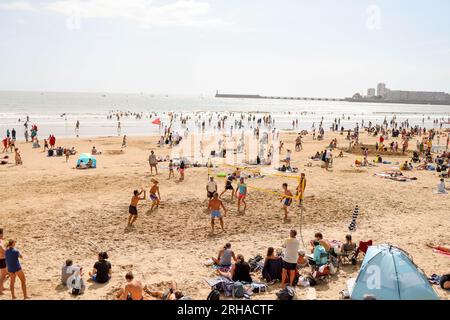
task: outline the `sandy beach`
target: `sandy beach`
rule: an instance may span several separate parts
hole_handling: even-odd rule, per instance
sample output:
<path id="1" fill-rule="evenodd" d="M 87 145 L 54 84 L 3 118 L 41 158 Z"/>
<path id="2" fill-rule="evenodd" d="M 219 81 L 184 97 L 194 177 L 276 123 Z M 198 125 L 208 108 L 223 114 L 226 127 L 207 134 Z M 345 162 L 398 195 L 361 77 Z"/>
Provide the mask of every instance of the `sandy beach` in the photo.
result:
<path id="1" fill-rule="evenodd" d="M 149 213 L 150 202 L 144 201 L 138 206 L 139 216 L 134 228 L 126 228 L 129 202 L 134 189 L 149 188 L 151 178 L 147 160 L 150 150 L 163 157 L 170 154 L 170 148 L 157 148 L 157 137 L 129 138 L 128 147 L 121 152 L 121 137 L 105 137 L 92 139 L 71 139 L 58 141 L 58 145 L 73 146 L 81 152 L 89 152 L 93 145 L 104 154 L 97 156 L 97 168 L 89 170 L 74 170 L 77 156 L 72 156 L 67 164 L 64 157 L 49 157 L 40 149 L 32 149 L 31 144 L 17 143 L 22 153 L 23 166 L 5 165 L 0 167 L 1 187 L 0 227 L 5 228 L 5 239 L 14 238 L 24 258 L 22 263 L 32 299 L 113 299 L 123 285 L 125 272 L 131 271 L 146 284 L 163 289 L 174 279 L 180 288 L 194 299 L 205 299 L 210 290 L 204 279 L 216 277 L 214 271 L 203 264 L 227 242 L 231 242 L 234 252 L 243 254 L 246 259 L 257 254 L 264 256 L 269 246 L 279 248 L 291 229 L 300 229 L 300 210 L 295 205 L 290 213 L 291 222 L 283 222 L 281 206 L 276 195 L 249 189 L 248 208 L 245 214 L 238 214 L 235 202 L 231 203 L 228 195 L 224 195 L 224 202 L 229 212 L 225 219 L 225 232 L 209 235 L 210 225 L 205 188 L 208 168 L 187 168 L 185 181 L 168 180 L 167 163 L 160 163 L 158 179 L 160 183 L 162 201 L 159 210 Z M 328 239 L 344 241 L 355 204 L 360 206 L 357 231 L 352 234 L 356 241 L 372 239 L 375 244 L 389 243 L 397 245 L 411 254 L 415 263 L 429 275 L 448 271 L 450 257 L 434 253 L 425 244 L 433 242 L 449 246 L 448 228 L 450 197 L 433 194 L 438 182 L 437 172 L 413 171 L 407 175 L 418 177 L 416 181 L 398 182 L 375 177 L 374 174 L 388 170 L 394 165 L 381 165 L 374 167 L 354 168 L 354 160 L 363 156 L 347 153 L 341 158 L 335 158 L 333 168 L 328 172 L 319 166 L 321 162 L 313 162 L 311 167 L 306 166 L 314 152 L 323 150 L 334 136 L 338 139 L 338 148 L 346 148 L 348 144 L 344 136 L 327 132 L 324 141 L 312 140 L 311 134 L 304 137 L 304 149 L 300 152 L 293 152 L 293 165 L 306 174 L 307 186 L 301 235 L 306 246 L 318 230 Z M 65 260 L 71 258 L 87 272 L 93 267 L 98 251 L 108 251 L 114 275 L 107 285 L 88 283 L 84 295 L 74 298 L 60 282 L 60 270 Z M 318 299 L 339 299 L 339 292 L 346 288 L 346 280 L 357 275 L 358 266 L 344 265 L 328 282 L 315 287 Z M 283 178 L 262 178 L 256 182 L 270 190 L 280 191 Z M 267 293 L 254 295 L 252 299 L 275 299 L 280 284 L 275 284 Z M 294 149 L 295 132 L 284 132 L 281 137 L 287 148 Z M 376 140 L 365 133 L 360 136 L 361 142 L 374 144 Z M 434 286 L 441 298 L 449 300 L 450 294 Z M 306 290 L 297 288 L 298 299 L 306 298 Z M 403 156 L 385 156 L 389 161 L 403 161 Z M 10 293 L 6 290 L 0 299 L 10 299 Z M 218 181 L 219 191 L 223 189 L 223 181 Z"/>

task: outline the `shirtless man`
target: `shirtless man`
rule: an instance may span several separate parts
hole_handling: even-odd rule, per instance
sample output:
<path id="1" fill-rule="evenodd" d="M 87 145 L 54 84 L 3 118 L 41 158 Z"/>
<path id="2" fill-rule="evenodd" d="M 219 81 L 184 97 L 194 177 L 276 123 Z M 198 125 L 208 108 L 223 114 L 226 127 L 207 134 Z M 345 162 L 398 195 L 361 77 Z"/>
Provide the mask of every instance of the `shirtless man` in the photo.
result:
<path id="1" fill-rule="evenodd" d="M 5 249 L 3 246 L 3 228 L 0 228 L 0 295 L 2 294 L 5 289 L 4 287 L 4 283 L 6 278 L 7 271 L 6 267 L 5 254 Z"/>
<path id="2" fill-rule="evenodd" d="M 160 197 L 159 182 L 155 179 L 151 179 L 151 181 L 153 184 L 154 185 L 150 188 L 149 195 L 150 193 L 149 197 L 152 202 L 152 205 L 150 211 L 152 211 L 155 207 L 158 208 L 160 203 L 161 195 Z"/>
<path id="3" fill-rule="evenodd" d="M 150 290 L 147 286 L 143 287 L 145 292 L 153 297 L 158 298 L 162 300 L 183 300 L 184 295 L 181 291 L 177 290 L 177 285 L 175 281 L 172 281 L 171 285 L 170 285 L 169 289 L 164 292 L 154 290 Z"/>
<path id="4" fill-rule="evenodd" d="M 132 199 L 129 207 L 129 211 L 128 226 L 132 226 L 133 224 L 136 220 L 138 215 L 137 208 L 138 202 L 141 200 L 145 200 L 146 196 L 146 192 L 144 190 L 138 191 L 139 190 L 134 190 Z M 144 197 L 138 197 L 143 193 L 144 193 Z"/>
<path id="5" fill-rule="evenodd" d="M 284 218 L 285 222 L 288 218 L 288 209 L 290 206 L 292 202 L 293 193 L 289 190 L 288 189 L 288 184 L 284 182 L 282 186 L 284 194 L 279 201 L 283 203 L 283 209 L 285 214 Z"/>
<path id="6" fill-rule="evenodd" d="M 118 294 L 118 298 L 122 300 L 144 300 L 143 293 L 143 286 L 141 282 L 135 279 L 133 274 L 130 270 L 125 276 L 127 283 L 124 288 L 120 290 Z"/>
<path id="7" fill-rule="evenodd" d="M 223 204 L 221 200 L 219 200 L 219 196 L 217 192 L 215 193 L 214 193 L 213 197 L 214 198 L 209 201 L 208 210 L 210 211 L 211 215 L 211 223 L 212 233 L 214 233 L 214 229 L 215 225 L 214 219 L 217 218 L 219 219 L 222 230 L 223 232 L 224 230 L 224 225 L 223 220 L 220 209 L 223 208 L 224 212 L 224 216 L 226 216 L 227 211 Z"/>

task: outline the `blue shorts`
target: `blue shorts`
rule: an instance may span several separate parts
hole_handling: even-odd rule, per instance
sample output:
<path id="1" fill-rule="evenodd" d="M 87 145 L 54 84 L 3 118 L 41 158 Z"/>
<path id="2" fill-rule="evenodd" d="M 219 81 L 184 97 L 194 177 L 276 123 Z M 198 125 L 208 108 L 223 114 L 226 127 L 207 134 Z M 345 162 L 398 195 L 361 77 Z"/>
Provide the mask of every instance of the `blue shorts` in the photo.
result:
<path id="1" fill-rule="evenodd" d="M 156 195 L 152 194 L 150 194 L 150 200 L 153 201 L 157 201 L 158 199 L 158 197 Z"/>
<path id="2" fill-rule="evenodd" d="M 212 219 L 217 218 L 221 218 L 222 216 L 221 217 L 221 212 L 218 210 L 213 210 L 211 213 L 211 217 Z"/>
<path id="3" fill-rule="evenodd" d="M 287 207 L 289 207 L 291 205 L 292 199 L 290 198 L 286 198 L 284 201 L 284 205 Z"/>

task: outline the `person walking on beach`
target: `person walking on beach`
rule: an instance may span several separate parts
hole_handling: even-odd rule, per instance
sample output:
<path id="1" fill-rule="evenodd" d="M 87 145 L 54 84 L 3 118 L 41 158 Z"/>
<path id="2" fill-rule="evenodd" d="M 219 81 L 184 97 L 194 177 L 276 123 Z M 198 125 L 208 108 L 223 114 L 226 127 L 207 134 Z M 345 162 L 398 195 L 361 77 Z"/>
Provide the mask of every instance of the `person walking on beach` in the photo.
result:
<path id="1" fill-rule="evenodd" d="M 15 164 L 17 165 L 21 165 L 23 164 L 20 153 L 18 148 L 15 148 Z"/>
<path id="2" fill-rule="evenodd" d="M 158 161 L 155 154 L 154 153 L 153 149 L 149 157 L 149 162 L 151 173 L 152 176 L 153 174 L 153 168 L 155 168 L 156 176 L 158 173 L 157 165 Z"/>
<path id="3" fill-rule="evenodd" d="M 290 206 L 292 202 L 293 195 L 291 191 L 288 188 L 288 184 L 284 182 L 282 186 L 284 194 L 279 201 L 283 203 L 283 209 L 285 214 L 284 219 L 286 222 L 288 219 L 288 209 Z"/>
<path id="4" fill-rule="evenodd" d="M 21 283 L 22 290 L 24 299 L 29 299 L 27 293 L 26 280 L 25 275 L 20 264 L 19 258 L 23 258 L 19 251 L 15 247 L 16 241 L 11 239 L 7 241 L 6 246 L 5 257 L 7 268 L 10 278 L 10 288 L 12 299 L 16 299 L 15 292 L 15 281 L 17 276 Z"/>
<path id="5" fill-rule="evenodd" d="M 24 136 L 27 143 L 28 143 L 29 139 L 29 134 L 28 129 L 25 129 Z"/>
<path id="6" fill-rule="evenodd" d="M 125 135 L 124 134 L 122 144 L 122 148 L 128 147 L 127 146 L 127 136 Z"/>
<path id="7" fill-rule="evenodd" d="M 144 190 L 138 191 L 139 190 L 134 190 L 133 194 L 129 208 L 128 226 L 132 226 L 135 221 L 136 221 L 138 216 L 137 207 L 139 201 L 147 199 L 146 198 L 146 193 Z M 139 197 L 143 192 L 144 196 L 143 197 Z"/>
<path id="8" fill-rule="evenodd" d="M 209 201 L 208 208 L 209 213 L 210 211 L 211 217 L 211 223 L 212 233 L 214 233 L 215 223 L 215 219 L 217 218 L 219 219 L 222 230 L 223 231 L 224 231 L 224 227 L 223 218 L 221 212 L 221 207 L 224 211 L 224 216 L 226 216 L 227 211 L 223 203 L 219 198 L 219 196 L 217 192 L 213 194 L 213 198 Z"/>
<path id="9" fill-rule="evenodd" d="M 15 141 L 16 139 L 16 130 L 13 128 L 11 132 L 12 139 Z"/>
<path id="10" fill-rule="evenodd" d="M 159 181 L 158 181 L 155 179 L 151 179 L 151 181 L 153 184 L 149 192 L 149 197 L 152 202 L 152 206 L 151 206 L 150 210 L 151 212 L 154 208 L 158 208 L 160 203 L 161 195 L 160 197 Z"/>
<path id="11" fill-rule="evenodd" d="M 5 256 L 5 249 L 3 245 L 3 242 L 4 232 L 3 228 L 0 228 L 0 295 L 2 294 L 5 289 L 4 284 L 6 277 L 7 272 Z"/>
<path id="12" fill-rule="evenodd" d="M 235 193 L 236 198 L 237 196 L 238 202 L 237 204 L 238 208 L 238 213 L 240 213 L 240 211 L 241 201 L 244 205 L 244 209 L 243 212 L 245 213 L 247 205 L 245 200 L 247 193 L 247 183 L 246 185 L 243 177 L 241 177 L 238 184 L 237 185 Z"/>
<path id="13" fill-rule="evenodd" d="M 76 137 L 78 138 L 79 136 L 79 130 L 80 124 L 79 120 L 77 120 L 75 128 Z"/>

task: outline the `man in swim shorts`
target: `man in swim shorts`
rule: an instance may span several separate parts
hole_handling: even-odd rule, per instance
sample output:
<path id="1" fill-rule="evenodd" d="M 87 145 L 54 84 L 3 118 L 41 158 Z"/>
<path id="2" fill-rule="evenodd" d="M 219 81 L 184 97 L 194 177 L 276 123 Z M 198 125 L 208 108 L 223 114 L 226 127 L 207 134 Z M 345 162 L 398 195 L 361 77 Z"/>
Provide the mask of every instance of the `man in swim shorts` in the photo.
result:
<path id="1" fill-rule="evenodd" d="M 134 190 L 132 199 L 129 207 L 129 211 L 128 226 L 132 226 L 132 225 L 136 220 L 138 215 L 137 208 L 138 202 L 141 200 L 145 200 L 146 196 L 146 192 L 143 190 L 142 190 L 139 192 L 138 190 Z M 143 192 L 144 194 L 144 196 L 143 197 L 139 197 Z"/>
<path id="2" fill-rule="evenodd" d="M 305 173 L 301 173 L 299 184 L 297 187 L 297 194 L 296 194 L 299 198 L 299 205 L 301 206 L 303 202 L 305 190 L 306 188 L 306 182 Z"/>
<path id="3" fill-rule="evenodd" d="M 224 216 L 226 216 L 227 211 L 219 197 L 218 192 L 214 193 L 213 197 L 214 198 L 209 201 L 208 210 L 210 211 L 211 217 L 211 223 L 212 233 L 214 233 L 215 222 L 213 221 L 217 218 L 219 219 L 222 230 L 223 232 L 224 230 L 224 225 L 223 220 L 220 209 L 223 208 L 224 212 Z"/>
<path id="4" fill-rule="evenodd" d="M 284 219 L 285 220 L 289 219 L 288 218 L 288 209 L 290 206 L 292 202 L 293 194 L 288 190 L 288 186 L 287 183 L 283 183 L 282 187 L 283 189 L 284 194 L 279 201 L 283 203 L 283 209 L 285 214 Z"/>
<path id="5" fill-rule="evenodd" d="M 247 186 L 244 181 L 244 179 L 245 178 L 241 177 L 237 186 L 235 193 L 238 200 L 238 212 L 239 214 L 240 210 L 241 201 L 244 205 L 244 213 L 246 210 L 246 204 L 245 200 L 247 193 Z"/>
<path id="6" fill-rule="evenodd" d="M 151 179 L 151 181 L 153 184 L 149 192 L 149 198 L 152 202 L 152 205 L 150 211 L 152 211 L 155 207 L 157 208 L 159 207 L 161 196 L 160 198 L 159 184 L 158 186 L 159 182 L 155 179 Z"/>

